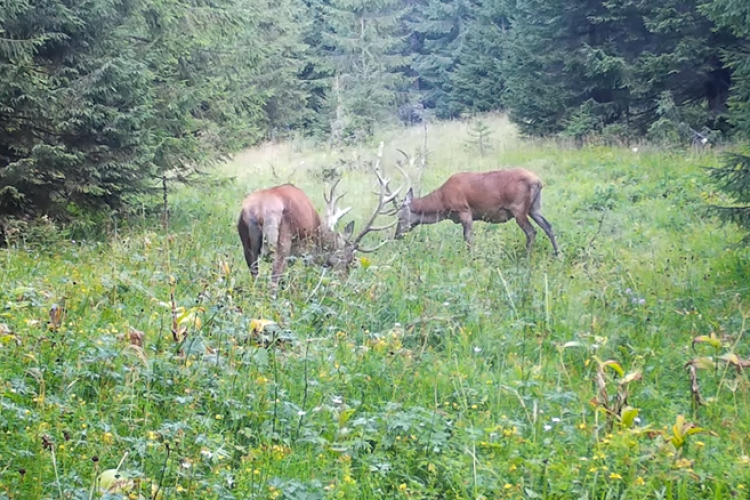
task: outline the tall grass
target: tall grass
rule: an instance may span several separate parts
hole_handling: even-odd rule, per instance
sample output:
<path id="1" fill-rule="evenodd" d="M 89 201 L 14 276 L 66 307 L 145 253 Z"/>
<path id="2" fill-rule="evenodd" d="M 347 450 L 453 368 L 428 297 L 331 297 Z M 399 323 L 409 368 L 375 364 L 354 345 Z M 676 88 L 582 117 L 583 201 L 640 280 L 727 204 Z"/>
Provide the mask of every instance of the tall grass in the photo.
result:
<path id="1" fill-rule="evenodd" d="M 0 389 L 0 498 L 100 498 L 94 479 L 104 470 L 119 467 L 125 479 L 111 494 L 136 498 L 703 498 L 747 497 L 750 479 L 746 321 L 749 313 L 747 256 L 731 226 L 722 227 L 704 214 L 704 200 L 715 197 L 702 168 L 717 161 L 712 153 L 600 147 L 575 148 L 520 140 L 503 116 L 489 116 L 490 150 L 481 156 L 464 121 L 431 125 L 385 133 L 383 166 L 396 184 L 401 181 L 393 166 L 403 152 L 428 152 L 424 169 L 418 160 L 409 172 L 416 190 L 427 193 L 455 171 L 524 166 L 544 180 L 543 211 L 558 235 L 563 256 L 556 259 L 540 231 L 531 259 L 525 259 L 525 235 L 515 224 L 476 225 L 475 252 L 466 252 L 459 227 L 448 222 L 419 228 L 362 260 L 344 283 L 315 267 L 292 265 L 277 301 L 267 295 L 270 264 L 261 263 L 261 279 L 254 284 L 242 258 L 235 226 L 240 199 L 248 191 L 284 182 L 297 183 L 322 208 L 325 169 L 335 168 L 344 174 L 341 187 L 354 209 L 349 216 L 360 225 L 376 204 L 374 176 L 367 170 L 377 145 L 331 150 L 302 141 L 267 145 L 242 153 L 215 174 L 231 181 L 212 188 L 186 188 L 173 195 L 169 235 L 153 224 L 135 224 L 106 243 L 60 241 L 54 246 L 3 249 L 0 276 Z"/>

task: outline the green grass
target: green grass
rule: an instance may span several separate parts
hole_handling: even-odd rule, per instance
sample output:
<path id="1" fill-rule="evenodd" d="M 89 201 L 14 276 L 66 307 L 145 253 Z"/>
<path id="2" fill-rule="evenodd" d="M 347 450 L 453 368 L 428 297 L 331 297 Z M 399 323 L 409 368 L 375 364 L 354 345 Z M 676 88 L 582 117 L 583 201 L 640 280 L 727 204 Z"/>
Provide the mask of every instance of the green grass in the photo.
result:
<path id="1" fill-rule="evenodd" d="M 173 194 L 169 236 L 153 221 L 133 221 L 104 244 L 49 238 L 53 245 L 17 245 L 0 252 L 0 499 L 101 498 L 91 484 L 101 471 L 119 466 L 131 479 L 123 496 L 151 498 L 153 486 L 163 498 L 353 498 L 674 498 L 747 498 L 750 481 L 750 400 L 747 374 L 719 358 L 747 360 L 746 318 L 750 315 L 748 253 L 736 244 L 740 235 L 705 215 L 705 201 L 717 199 L 702 168 L 717 162 L 714 154 L 597 147 L 574 149 L 558 144 L 521 141 L 502 117 L 487 117 L 494 149 L 480 157 L 463 122 L 436 124 L 429 127 L 427 169 L 409 173 L 423 194 L 438 186 L 451 172 L 523 165 L 544 180 L 543 211 L 558 235 L 563 255 L 556 260 L 541 229 L 530 260 L 525 259 L 525 237 L 515 223 L 475 226 L 476 251 L 467 254 L 459 227 L 448 222 L 417 228 L 402 241 L 389 243 L 342 282 L 301 263 L 288 267 L 287 285 L 273 302 L 266 291 L 271 265 L 263 261 L 259 283 L 252 283 L 234 226 L 243 194 L 287 180 L 298 184 L 322 209 L 323 169 L 336 166 L 346 173 L 341 185 L 354 209 L 345 219 L 361 222 L 375 205 L 374 180 L 364 163 L 374 158 L 375 146 L 333 151 L 300 142 L 264 146 L 242 154 L 216 174 L 232 180 L 216 187 L 186 188 Z M 384 134 L 386 171 L 399 183 L 393 167 L 399 147 L 412 154 L 423 144 L 422 128 Z M 670 445 L 679 415 L 704 430 Z M 171 291 L 188 339 L 173 342 Z M 263 331 L 281 339 L 268 349 L 253 328 L 258 318 L 275 321 Z M 695 405 L 686 363 L 697 358 L 696 380 L 704 405 Z M 52 304 L 65 304 L 66 314 L 57 328 L 49 324 Z M 143 349 L 129 344 L 131 329 L 145 333 Z M 618 406 L 617 394 L 627 391 L 627 407 Z M 641 376 L 618 385 L 630 372 Z M 618 414 L 609 417 L 597 400 Z"/>

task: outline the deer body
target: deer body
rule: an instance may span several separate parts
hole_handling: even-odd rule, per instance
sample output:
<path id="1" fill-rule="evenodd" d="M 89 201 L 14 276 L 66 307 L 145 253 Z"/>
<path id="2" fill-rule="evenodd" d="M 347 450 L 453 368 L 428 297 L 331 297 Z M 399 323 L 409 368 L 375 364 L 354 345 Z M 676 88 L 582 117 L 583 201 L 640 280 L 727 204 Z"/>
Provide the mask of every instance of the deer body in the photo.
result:
<path id="1" fill-rule="evenodd" d="M 503 223 L 514 218 L 526 235 L 527 241 L 526 247 L 528 255 L 536 235 L 536 231 L 529 221 L 529 216 L 541 227 L 550 239 L 557 255 L 558 247 L 551 225 L 541 214 L 541 197 L 542 183 L 534 173 L 524 169 L 511 169 L 476 173 L 472 172 L 462 172 L 454 174 L 440 187 L 424 197 L 414 198 L 412 190 L 409 190 L 398 212 L 398 221 L 395 238 L 399 238 L 418 225 L 436 223 L 446 219 L 462 225 L 464 238 L 469 248 L 473 246 L 473 221 L 482 221 L 493 223 Z"/>
<path id="2" fill-rule="evenodd" d="M 265 243 L 273 249 L 274 255 L 272 277 L 272 289 L 276 287 L 279 279 L 284 270 L 287 259 L 293 255 L 310 255 L 319 263 L 337 268 L 345 258 L 336 254 L 344 245 L 341 235 L 333 231 L 333 224 L 329 228 L 321 222 L 321 218 L 308 197 L 302 190 L 291 184 L 286 184 L 251 193 L 244 199 L 237 227 L 244 250 L 245 259 L 253 277 L 258 276 L 258 261 Z M 350 222 L 349 231 L 354 226 Z"/>

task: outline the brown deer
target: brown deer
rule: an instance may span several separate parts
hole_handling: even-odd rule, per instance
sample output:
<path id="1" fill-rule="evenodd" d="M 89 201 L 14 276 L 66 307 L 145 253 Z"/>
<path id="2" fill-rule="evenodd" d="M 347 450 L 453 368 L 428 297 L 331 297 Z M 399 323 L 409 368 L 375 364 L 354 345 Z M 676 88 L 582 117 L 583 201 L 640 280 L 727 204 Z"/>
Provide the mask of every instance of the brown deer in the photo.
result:
<path id="1" fill-rule="evenodd" d="M 541 197 L 542 183 L 536 174 L 524 169 L 509 169 L 477 173 L 473 172 L 462 172 L 454 174 L 440 187 L 426 196 L 414 198 L 413 189 L 409 189 L 397 213 L 398 217 L 395 238 L 400 239 L 404 234 L 420 224 L 432 224 L 448 219 L 463 225 L 463 235 L 469 249 L 473 247 L 473 221 L 483 221 L 491 223 L 503 223 L 514 218 L 525 234 L 527 239 L 526 248 L 528 257 L 537 232 L 528 220 L 529 216 L 543 229 L 552 243 L 556 256 L 558 252 L 558 246 L 551 226 L 541 213 Z"/>
<path id="2" fill-rule="evenodd" d="M 288 257 L 308 255 L 315 264 L 333 268 L 337 272 L 346 274 L 354 259 L 354 252 L 371 252 L 377 250 L 384 242 L 374 248 L 366 248 L 360 245 L 366 234 L 391 228 L 397 222 L 381 227 L 373 227 L 374 222 L 386 205 L 394 200 L 401 188 L 391 193 L 388 186 L 389 180 L 380 175 L 379 166 L 382 150 L 382 143 L 373 169 L 379 184 L 379 198 L 377 206 L 360 233 L 354 236 L 354 221 L 347 224 L 343 234 L 335 231 L 336 224 L 352 208 L 339 209 L 336 205 L 344 195 L 336 196 L 335 190 L 341 177 L 333 183 L 328 197 L 324 196 L 326 204 L 326 216 L 323 222 L 307 195 L 300 189 L 290 183 L 254 192 L 244 198 L 237 227 L 244 251 L 245 259 L 253 277 L 257 277 L 259 272 L 258 261 L 264 244 L 273 248 L 274 256 L 270 288 L 274 296 Z"/>

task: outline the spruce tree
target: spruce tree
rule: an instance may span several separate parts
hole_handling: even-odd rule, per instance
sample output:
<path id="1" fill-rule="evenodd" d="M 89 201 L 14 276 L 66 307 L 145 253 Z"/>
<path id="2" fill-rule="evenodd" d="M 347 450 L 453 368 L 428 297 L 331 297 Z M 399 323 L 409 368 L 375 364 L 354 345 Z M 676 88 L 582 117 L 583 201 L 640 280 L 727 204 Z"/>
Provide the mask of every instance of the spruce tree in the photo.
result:
<path id="1" fill-rule="evenodd" d="M 57 216 L 84 208 L 118 208 L 133 195 L 155 189 L 163 178 L 186 180 L 209 162 L 263 137 L 267 128 L 294 120 L 294 108 L 300 108 L 304 97 L 294 82 L 299 65 L 292 0 L 280 0 L 289 9 L 272 10 L 279 2 L 248 0 L 216 0 L 209 4 L 201 0 L 98 0 L 83 3 L 58 0 L 7 0 L 0 13 L 0 218 L 46 214 Z"/>
<path id="2" fill-rule="evenodd" d="M 729 100 L 729 119 L 743 138 L 750 139 L 750 3 L 736 0 L 714 0 L 703 5 L 703 11 L 720 26 L 730 31 L 740 40 L 736 43 L 722 48 L 722 56 L 727 68 L 732 71 L 731 79 L 732 85 Z"/>
<path id="3" fill-rule="evenodd" d="M 512 27 L 506 48 L 505 68 L 508 105 L 511 116 L 526 133 L 547 134 L 563 131 L 570 125 L 577 129 L 584 122 L 591 123 L 595 132 L 611 124 L 621 125 L 638 134 L 644 134 L 660 117 L 657 112 L 659 100 L 668 92 L 679 111 L 677 121 L 686 128 L 721 127 L 721 115 L 726 98 L 729 75 L 719 59 L 720 50 L 735 44 L 735 38 L 724 30 L 719 30 L 698 10 L 699 0 L 657 0 L 650 2 L 635 0 L 608 1 L 592 0 L 571 3 L 560 0 L 530 0 L 509 5 Z"/>
<path id="4" fill-rule="evenodd" d="M 570 28 L 584 22 L 588 14 L 587 1 L 571 3 L 564 0 L 533 0 L 510 5 L 511 30 L 505 40 L 503 66 L 506 88 L 505 101 L 511 118 L 524 134 L 545 135 L 560 131 L 568 109 L 585 100 L 585 92 L 577 85 L 583 82 L 574 81 L 574 76 L 565 74 L 566 60 L 578 51 L 579 39 L 570 33 Z"/>
<path id="5" fill-rule="evenodd" d="M 461 110 L 454 106 L 451 97 L 453 86 L 453 74 L 459 61 L 462 45 L 467 32 L 467 27 L 475 18 L 475 4 L 468 0 L 419 0 L 415 5 L 415 14 L 407 25 L 416 41 L 413 58 L 413 67 L 418 79 L 418 85 L 424 105 L 435 110 L 435 115 L 439 118 L 455 117 Z"/>
<path id="6" fill-rule="evenodd" d="M 466 25 L 466 33 L 459 49 L 451 80 L 450 100 L 452 108 L 461 112 L 485 112 L 501 109 L 505 80 L 502 68 L 502 60 L 504 37 L 508 30 L 508 22 L 503 4 L 498 0 L 486 0 L 475 6 L 475 18 Z"/>
<path id="7" fill-rule="evenodd" d="M 316 6 L 320 15 L 318 25 L 321 29 L 316 61 L 327 83 L 327 91 L 321 109 L 327 113 L 331 123 L 331 132 L 334 139 L 346 137 L 366 137 L 372 134 L 376 124 L 395 114 L 398 103 L 398 96 L 409 85 L 401 70 L 409 65 L 409 59 L 402 54 L 407 39 L 402 30 L 402 19 L 406 12 L 401 0 L 318 0 Z"/>
<path id="8" fill-rule="evenodd" d="M 150 133 L 144 129 L 152 103 L 149 74 L 130 51 L 124 21 L 136 16 L 137 6 L 128 1 L 115 0 L 79 5 L 74 8 L 59 0 L 44 0 L 33 2 L 12 0 L 1 9 L 0 75 L 0 216 L 55 212 L 73 203 L 83 206 L 117 203 L 129 188 L 141 190 L 154 170 L 151 149 L 143 146 L 151 141 Z"/>
<path id="9" fill-rule="evenodd" d="M 750 155 L 739 153 L 725 153 L 723 157 L 722 166 L 710 170 L 710 175 L 712 179 L 722 191 L 730 197 L 732 204 L 727 206 L 715 206 L 711 208 L 723 219 L 735 223 L 744 229 L 747 233 L 743 241 L 750 244 Z"/>
<path id="10" fill-rule="evenodd" d="M 742 41 L 724 51 L 723 56 L 726 63 L 733 71 L 731 94 L 729 101 L 729 119 L 736 128 L 738 137 L 745 142 L 750 138 L 750 3 L 733 0 L 715 0 L 704 6 L 706 12 L 717 24 L 728 29 Z M 750 155 L 743 153 L 727 153 L 723 156 L 722 167 L 710 170 L 711 177 L 721 190 L 731 198 L 733 203 L 729 206 L 713 207 L 724 220 L 734 222 L 746 231 L 744 243 L 750 243 Z"/>

